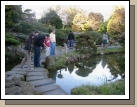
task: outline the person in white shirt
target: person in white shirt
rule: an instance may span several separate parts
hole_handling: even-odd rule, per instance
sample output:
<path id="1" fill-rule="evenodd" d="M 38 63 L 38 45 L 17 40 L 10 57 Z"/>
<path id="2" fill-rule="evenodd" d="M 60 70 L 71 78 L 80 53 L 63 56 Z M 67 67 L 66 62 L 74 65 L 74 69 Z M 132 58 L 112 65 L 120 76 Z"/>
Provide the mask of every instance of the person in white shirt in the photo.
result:
<path id="1" fill-rule="evenodd" d="M 50 32 L 50 40 L 51 42 L 50 47 L 50 51 L 51 49 L 50 53 L 51 57 L 53 55 L 55 55 L 56 42 L 56 39 L 55 30 L 52 30 L 51 34 Z"/>

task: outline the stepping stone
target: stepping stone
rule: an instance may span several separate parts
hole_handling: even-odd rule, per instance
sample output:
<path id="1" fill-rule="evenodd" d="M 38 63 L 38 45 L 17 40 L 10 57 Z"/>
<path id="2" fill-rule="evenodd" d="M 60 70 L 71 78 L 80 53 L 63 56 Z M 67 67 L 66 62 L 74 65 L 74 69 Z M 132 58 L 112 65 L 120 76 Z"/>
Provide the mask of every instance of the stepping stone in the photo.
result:
<path id="1" fill-rule="evenodd" d="M 45 92 L 42 94 L 47 95 L 68 95 L 63 89 L 59 88 L 56 89 L 51 91 Z"/>
<path id="2" fill-rule="evenodd" d="M 27 77 L 26 80 L 29 81 L 39 80 L 49 78 L 46 76 L 29 76 L 31 77 Z"/>
<path id="3" fill-rule="evenodd" d="M 52 83 L 56 83 L 55 82 L 53 79 L 49 78 L 49 79 L 38 80 L 34 81 L 30 81 L 29 83 L 34 86 L 36 87 L 37 86 L 47 85 Z"/>
<path id="4" fill-rule="evenodd" d="M 28 68 L 28 66 L 26 65 L 24 65 L 24 68 Z M 32 65 L 30 66 L 34 67 L 34 65 Z"/>
<path id="5" fill-rule="evenodd" d="M 47 76 L 47 73 L 43 71 L 44 72 L 39 71 L 35 72 L 37 71 L 30 71 L 32 72 L 28 72 L 27 75 L 28 76 Z"/>
<path id="6" fill-rule="evenodd" d="M 45 72 L 46 69 L 44 68 L 37 67 L 32 71 L 44 72 Z"/>
<path id="7" fill-rule="evenodd" d="M 14 68 L 10 71 L 27 71 L 29 69 L 27 68 Z"/>
<path id="8" fill-rule="evenodd" d="M 14 71 L 9 71 L 5 72 L 5 75 L 8 76 L 16 74 L 26 75 L 28 73 L 25 71 L 16 71 L 12 70 Z"/>
<path id="9" fill-rule="evenodd" d="M 43 93 L 43 92 L 50 91 L 61 87 L 55 84 L 57 83 L 53 83 L 53 84 L 46 85 L 44 86 L 40 86 L 35 88 L 35 91 Z"/>
<path id="10" fill-rule="evenodd" d="M 6 78 L 6 80 L 11 80 L 15 77 L 22 79 L 24 78 L 24 75 L 15 74 L 13 75 L 12 75 Z"/>

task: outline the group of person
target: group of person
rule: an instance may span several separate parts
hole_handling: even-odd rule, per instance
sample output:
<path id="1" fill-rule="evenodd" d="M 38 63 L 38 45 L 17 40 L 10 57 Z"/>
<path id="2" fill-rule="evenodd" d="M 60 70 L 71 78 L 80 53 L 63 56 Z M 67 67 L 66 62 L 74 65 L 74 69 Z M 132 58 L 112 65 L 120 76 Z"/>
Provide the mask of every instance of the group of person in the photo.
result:
<path id="1" fill-rule="evenodd" d="M 41 67 L 40 61 L 41 51 L 41 47 L 45 47 L 45 55 L 46 59 L 50 54 L 50 56 L 54 56 L 55 54 L 56 43 L 56 39 L 55 30 L 51 30 L 53 31 L 49 34 L 45 34 L 44 36 L 39 34 L 39 33 L 37 30 L 35 33 L 31 33 L 27 39 L 26 38 L 25 45 L 23 53 L 24 51 L 24 57 L 21 62 L 18 66 L 19 68 L 23 68 L 23 67 L 27 61 L 28 70 L 31 71 L 35 68 L 32 68 L 31 64 L 31 60 L 32 46 L 31 48 L 32 44 L 34 48 L 33 47 L 34 51 L 34 67 Z M 73 33 L 71 30 L 67 37 L 68 43 L 68 48 L 72 49 L 74 46 L 73 47 L 74 38 L 75 38 Z M 108 43 L 108 37 L 106 33 L 106 31 L 103 35 L 103 45 L 104 45 Z"/>
<path id="2" fill-rule="evenodd" d="M 55 54 L 56 43 L 56 39 L 55 30 L 51 30 L 53 31 L 49 34 L 41 35 L 40 34 L 37 30 L 35 33 L 31 33 L 28 38 L 27 38 L 25 42 L 25 46 L 23 51 L 24 53 L 24 57 L 21 62 L 17 67 L 22 68 L 23 68 L 26 62 L 27 62 L 28 70 L 28 71 L 32 71 L 34 69 L 31 65 L 31 59 L 32 47 L 31 47 L 33 44 L 34 54 L 34 67 L 41 67 L 40 61 L 41 51 L 41 47 L 45 47 L 45 56 L 48 57 L 49 55 L 54 56 Z"/>

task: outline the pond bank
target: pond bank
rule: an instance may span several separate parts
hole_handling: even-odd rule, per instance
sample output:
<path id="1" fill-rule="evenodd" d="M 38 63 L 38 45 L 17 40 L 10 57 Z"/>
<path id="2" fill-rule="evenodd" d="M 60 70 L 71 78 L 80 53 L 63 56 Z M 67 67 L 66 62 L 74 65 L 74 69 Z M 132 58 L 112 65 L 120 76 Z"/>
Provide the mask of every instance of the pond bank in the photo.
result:
<path id="1" fill-rule="evenodd" d="M 79 87 L 73 88 L 71 91 L 71 95 L 125 95 L 125 80 L 123 80 L 119 81 L 121 80 L 117 81 L 116 82 L 107 84 L 108 83 L 104 83 L 104 85 L 100 86 L 93 86 L 87 85 L 83 85 Z"/>

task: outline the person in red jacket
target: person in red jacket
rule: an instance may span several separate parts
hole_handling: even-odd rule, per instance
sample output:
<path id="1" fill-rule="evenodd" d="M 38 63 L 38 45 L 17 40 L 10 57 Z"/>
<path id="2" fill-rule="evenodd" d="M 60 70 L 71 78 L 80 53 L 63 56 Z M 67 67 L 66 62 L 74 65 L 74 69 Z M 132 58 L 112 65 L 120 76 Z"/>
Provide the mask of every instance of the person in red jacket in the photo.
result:
<path id="1" fill-rule="evenodd" d="M 44 43 L 43 43 L 45 47 L 45 53 L 46 57 L 50 55 L 50 39 L 49 34 L 46 34 L 45 37 Z"/>

